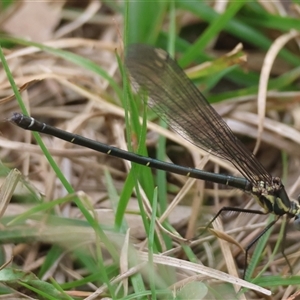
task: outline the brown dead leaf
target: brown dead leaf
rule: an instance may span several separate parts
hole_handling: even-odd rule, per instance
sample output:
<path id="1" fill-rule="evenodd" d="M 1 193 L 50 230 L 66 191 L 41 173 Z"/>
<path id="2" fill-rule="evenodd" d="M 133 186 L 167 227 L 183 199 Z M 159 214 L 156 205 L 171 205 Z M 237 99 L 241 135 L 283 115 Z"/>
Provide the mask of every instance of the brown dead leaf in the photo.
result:
<path id="1" fill-rule="evenodd" d="M 300 291 L 298 291 L 292 295 L 288 296 L 290 297 L 285 300 L 295 300 L 300 299 Z"/>
<path id="2" fill-rule="evenodd" d="M 235 245 L 241 249 L 243 253 L 245 252 L 244 247 L 229 235 L 226 234 L 226 233 L 210 228 L 207 229 L 212 233 L 212 234 L 218 238 L 219 238 L 228 242 Z"/>
<path id="3" fill-rule="evenodd" d="M 58 5 L 50 1 L 23 1 L 22 6 L 13 13 L 7 19 L 3 24 L 1 29 L 9 33 L 20 37 L 22 36 L 30 39 L 37 42 L 41 42 L 46 41 L 52 38 L 54 30 L 58 24 L 60 20 L 61 12 L 61 6 L 59 3 Z"/>
<path id="4" fill-rule="evenodd" d="M 40 81 L 41 80 L 31 80 L 24 84 L 19 88 L 19 91 L 20 93 L 32 86 L 34 84 Z M 13 93 L 12 95 L 5 97 L 1 99 L 0 100 L 0 105 L 8 102 L 14 99 L 15 99 L 15 95 Z"/>

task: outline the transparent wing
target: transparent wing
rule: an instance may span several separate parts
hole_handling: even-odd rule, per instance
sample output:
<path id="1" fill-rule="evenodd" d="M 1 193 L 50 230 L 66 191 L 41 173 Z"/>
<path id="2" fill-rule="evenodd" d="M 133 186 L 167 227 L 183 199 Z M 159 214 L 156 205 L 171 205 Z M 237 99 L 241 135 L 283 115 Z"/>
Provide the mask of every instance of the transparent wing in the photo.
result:
<path id="1" fill-rule="evenodd" d="M 235 136 L 232 131 L 225 122 L 209 103 L 184 72 L 170 56 L 164 50 L 154 48 L 149 45 L 130 45 L 125 61 L 125 63 L 130 75 L 132 84 L 135 90 L 141 89 L 146 90 L 149 98 L 148 105 L 157 113 L 159 117 L 166 121 L 170 126 L 174 130 L 191 143 L 215 155 L 231 162 L 239 171 L 243 176 L 253 183 L 261 180 L 265 182 L 272 183 L 272 177 L 258 161 L 254 156 Z"/>

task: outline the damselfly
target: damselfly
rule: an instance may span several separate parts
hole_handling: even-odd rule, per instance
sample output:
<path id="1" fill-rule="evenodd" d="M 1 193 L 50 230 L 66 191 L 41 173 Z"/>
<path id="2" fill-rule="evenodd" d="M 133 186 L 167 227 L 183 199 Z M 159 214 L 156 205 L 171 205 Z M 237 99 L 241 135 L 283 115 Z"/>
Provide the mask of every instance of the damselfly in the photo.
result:
<path id="1" fill-rule="evenodd" d="M 276 223 L 281 216 L 287 215 L 288 219 L 295 218 L 295 222 L 299 224 L 300 204 L 290 200 L 279 177 L 272 177 L 250 151 L 240 141 L 225 122 L 209 103 L 184 72 L 164 50 L 145 45 L 133 45 L 129 47 L 125 62 L 133 88 L 137 91 L 144 90 L 148 97 L 148 105 L 179 134 L 191 143 L 215 155 L 231 162 L 244 177 L 238 177 L 213 173 L 191 168 L 184 167 L 135 154 L 67 132 L 40 122 L 30 117 L 17 113 L 12 116 L 10 121 L 18 126 L 28 130 L 35 131 L 51 135 L 69 142 L 93 149 L 97 151 L 131 161 L 145 166 L 225 185 L 243 190 L 252 194 L 264 211 L 229 207 L 222 208 L 212 220 L 209 225 L 224 211 L 232 211 L 259 214 L 273 213 L 276 217 L 246 248 L 245 267 L 247 263 L 248 251 L 256 243 L 260 237 Z"/>

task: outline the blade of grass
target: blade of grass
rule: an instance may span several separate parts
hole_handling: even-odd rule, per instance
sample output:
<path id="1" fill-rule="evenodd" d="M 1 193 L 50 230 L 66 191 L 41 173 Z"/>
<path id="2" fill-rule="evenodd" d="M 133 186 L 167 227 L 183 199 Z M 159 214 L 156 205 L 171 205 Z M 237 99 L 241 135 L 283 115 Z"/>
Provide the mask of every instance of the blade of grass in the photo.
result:
<path id="1" fill-rule="evenodd" d="M 137 43 L 144 43 L 153 44 L 155 41 L 164 20 L 164 17 L 168 3 L 163 1 L 155 2 L 154 6 L 151 1 L 128 1 L 128 11 L 129 13 L 127 17 L 128 23 L 127 22 L 128 30 L 128 44 Z"/>
<path id="2" fill-rule="evenodd" d="M 265 264 L 261 271 L 259 273 L 256 277 L 258 277 L 262 276 L 262 275 L 272 262 L 273 261 L 275 256 L 277 253 L 280 246 L 285 246 L 281 244 L 284 240 L 284 236 L 286 233 L 286 227 L 287 225 L 286 218 L 285 218 L 282 223 L 280 229 L 276 243 L 271 255 L 270 256 L 268 260 L 267 264 Z"/>
<path id="3" fill-rule="evenodd" d="M 261 27 L 262 28 L 269 28 L 273 30 L 276 29 L 282 31 L 288 31 L 292 28 L 299 31 L 300 29 L 300 24 L 298 19 L 289 17 L 289 16 L 276 15 L 268 13 L 264 10 L 265 11 L 256 11 L 252 9 L 251 11 L 245 11 L 245 13 L 242 12 L 240 19 L 240 21 L 246 22 L 249 27 L 251 26 L 257 28 Z M 250 14 L 251 12 L 251 16 L 250 18 Z"/>
<path id="4" fill-rule="evenodd" d="M 149 275 L 150 287 L 152 294 L 152 300 L 156 300 L 156 290 L 155 281 L 156 283 L 155 276 L 155 270 L 153 258 L 153 254 L 155 250 L 156 247 L 154 247 L 155 239 L 155 226 L 157 211 L 157 200 L 158 202 L 157 196 L 158 198 L 157 188 L 155 188 L 154 193 L 154 195 L 152 201 L 152 211 L 150 225 L 149 229 L 148 244 L 148 253 L 149 271 L 148 269 Z"/>
<path id="5" fill-rule="evenodd" d="M 158 195 L 160 210 L 161 214 L 166 211 L 168 205 L 167 200 L 167 187 L 166 172 L 160 171 L 162 170 L 157 170 L 157 175 L 156 184 L 158 188 Z M 168 51 L 174 58 L 175 51 L 175 47 L 174 42 L 176 34 L 176 20 L 175 5 L 174 1 L 169 2 L 170 10 L 169 14 L 170 24 L 168 34 Z M 160 134 L 158 141 L 157 148 L 157 159 L 164 161 L 166 156 L 166 138 Z M 172 246 L 172 242 L 169 236 L 163 234 L 164 242 L 166 243 L 166 247 L 170 249 Z M 161 119 L 159 123 L 162 128 L 167 128 L 167 124 Z M 164 221 L 164 227 L 168 223 L 168 219 Z"/>
<path id="6" fill-rule="evenodd" d="M 33 292 L 38 296 L 39 296 L 44 299 L 55 300 L 66 299 L 65 295 L 66 294 L 62 295 L 55 289 L 53 285 L 43 281 L 37 280 L 32 280 L 28 281 L 28 283 L 23 280 L 18 283 L 23 287 Z M 71 300 L 71 297 L 66 298 Z"/>
<path id="7" fill-rule="evenodd" d="M 182 67 L 187 65 L 196 58 L 199 52 L 203 51 L 209 42 L 216 37 L 219 32 L 224 29 L 225 25 L 233 18 L 243 5 L 244 5 L 245 1 L 235 1 L 230 3 L 228 9 L 221 15 L 216 14 L 214 19 L 211 22 L 209 26 L 200 37 L 197 41 L 193 43 L 192 47 L 190 47 L 188 51 L 187 50 L 181 58 L 180 57 L 179 63 Z"/>
<path id="8" fill-rule="evenodd" d="M 117 212 L 121 199 L 116 190 L 114 184 L 113 180 L 108 171 L 109 170 L 105 170 L 105 175 L 108 192 L 109 198 L 112 205 L 112 208 L 114 212 L 115 216 L 115 221 L 117 217 Z M 129 189 L 127 200 L 125 200 L 126 205 L 122 211 L 122 216 L 119 220 L 119 222 L 115 222 L 115 229 L 120 232 L 125 234 L 128 229 L 128 225 L 124 217 L 124 215 L 127 205 L 129 199 L 131 194 L 132 189 Z M 125 190 L 126 182 L 124 185 L 123 191 Z"/>
<path id="9" fill-rule="evenodd" d="M 251 281 L 251 277 L 253 274 L 256 267 L 261 259 L 262 255 L 263 252 L 269 239 L 272 232 L 272 229 L 270 229 L 259 239 L 256 245 L 254 245 L 255 249 L 250 261 L 250 262 L 247 267 L 245 276 L 245 280 L 250 281 Z M 272 222 L 273 221 L 275 217 L 273 215 L 269 215 L 271 216 L 268 219 L 268 223 Z"/>
<path id="10" fill-rule="evenodd" d="M 137 136 L 140 137 L 138 151 L 139 154 L 147 155 L 145 146 L 146 128 L 146 124 L 144 124 L 144 130 L 141 130 L 141 127 L 139 123 L 138 115 L 136 111 L 136 106 L 133 100 L 133 96 L 131 92 L 130 85 L 125 71 L 124 71 L 122 63 L 119 60 L 119 66 L 121 70 L 121 74 L 123 75 L 123 84 L 124 88 L 123 103 L 125 114 L 126 135 L 128 151 L 133 152 L 131 141 L 131 128 L 135 128 L 138 133 Z M 139 175 L 142 179 L 144 173 L 147 180 L 144 180 L 145 186 L 149 183 L 154 182 L 151 179 L 151 170 L 143 170 L 143 173 L 140 172 L 142 166 L 132 163 L 130 173 L 131 174 L 128 182 L 133 182 L 133 187 L 130 183 L 128 186 L 123 185 L 126 191 L 121 199 L 125 202 L 119 203 L 122 205 L 118 207 L 116 218 L 118 218 L 118 224 L 115 224 L 118 226 L 121 219 L 124 215 L 127 204 L 129 200 L 126 196 L 130 197 L 129 188 L 133 189 L 134 185 L 137 193 L 138 193 L 139 185 Z M 138 197 L 140 211 L 145 229 L 148 233 L 148 221 L 146 216 L 141 198 Z M 150 193 L 152 196 L 153 187 L 152 191 L 148 189 L 148 194 Z M 146 118 L 144 116 L 144 121 Z M 142 151 L 140 150 L 142 146 Z"/>
<path id="11" fill-rule="evenodd" d="M 300 278 L 300 276 L 291 276 L 287 277 L 277 276 L 263 276 L 265 277 L 260 277 L 253 280 L 253 283 L 258 284 L 263 287 L 278 287 L 291 285 L 295 286 L 299 286 Z"/>
<path id="12" fill-rule="evenodd" d="M 129 118 L 128 111 L 129 105 L 128 101 L 130 101 L 132 96 L 131 96 L 129 84 L 128 80 L 121 63 L 118 64 L 121 70 L 123 85 L 123 105 L 125 109 L 125 116 L 126 132 L 127 142 L 129 143 L 128 147 L 129 151 L 131 149 L 130 138 L 130 134 L 128 128 L 129 122 Z M 131 1 L 127 0 L 125 3 L 124 26 L 124 32 L 125 42 L 124 47 L 127 48 L 127 43 L 131 42 L 130 41 L 129 28 L 129 17 L 131 13 L 130 6 Z M 146 290 L 142 276 L 138 272 L 130 277 L 133 289 L 136 293 L 144 293 Z M 120 201 L 116 215 L 115 221 L 120 223 L 120 219 L 123 218 L 127 203 L 123 203 Z M 138 185 L 136 181 L 136 176 L 134 167 L 132 168 L 126 181 L 127 181 L 129 176 L 130 184 L 130 191 L 132 191 L 134 184 L 137 188 L 138 193 Z M 146 232 L 148 232 L 147 221 L 142 207 L 141 215 Z M 132 257 L 130 261 L 132 264 L 137 265 L 138 263 L 136 257 Z M 128 189 L 125 193 L 129 196 Z M 138 199 L 139 205 L 141 209 L 139 197 Z M 126 202 L 130 199 L 125 199 Z"/>

